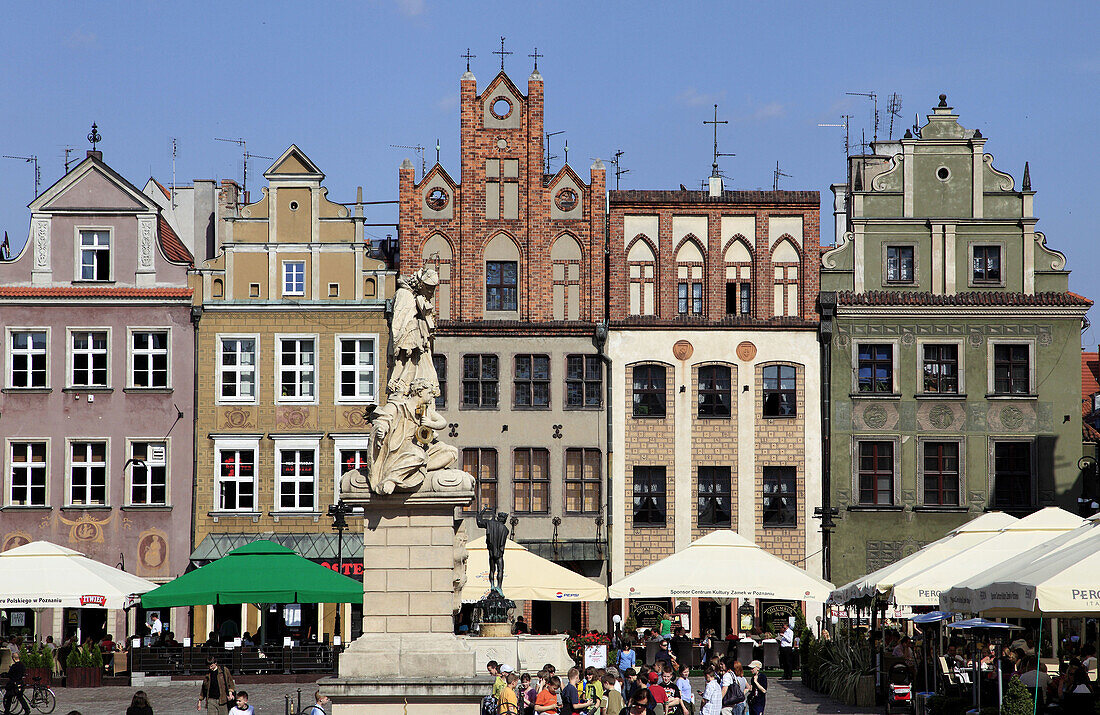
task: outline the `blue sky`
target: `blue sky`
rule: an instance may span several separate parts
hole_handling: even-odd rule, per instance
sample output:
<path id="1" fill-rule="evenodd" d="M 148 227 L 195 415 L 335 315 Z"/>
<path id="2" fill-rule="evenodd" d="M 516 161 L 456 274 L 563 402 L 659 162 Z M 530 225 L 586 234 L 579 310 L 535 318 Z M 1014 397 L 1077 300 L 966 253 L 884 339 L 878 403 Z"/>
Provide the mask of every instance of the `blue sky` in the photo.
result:
<path id="1" fill-rule="evenodd" d="M 177 179 L 240 177 L 240 150 L 213 137 L 245 137 L 252 153 L 274 156 L 295 142 L 325 171 L 331 199 L 352 202 L 359 184 L 370 201 L 396 198 L 397 167 L 408 151 L 389 147 L 393 144 L 440 146 L 442 163 L 457 175 L 458 85 L 467 46 L 478 56 L 471 67 L 482 85 L 499 70 L 499 36 L 507 36 L 507 70 L 522 88 L 531 68 L 530 54 L 537 45 L 546 86 L 546 128 L 569 140 L 570 162 L 584 177 L 591 160 L 623 149 L 623 188 L 671 188 L 696 185 L 710 173 L 712 133 L 702 123 L 716 101 L 729 124 L 721 129 L 721 149 L 738 154 L 721 162 L 734 188 L 770 188 L 776 161 L 787 174 L 780 187 L 822 191 L 844 175 L 843 130 L 817 127 L 851 113 L 854 140 L 871 125 L 870 101 L 844 92 L 878 92 L 884 125 L 886 97 L 895 92 L 903 97 L 900 131 L 928 112 L 944 91 L 966 127 L 981 128 L 997 167 L 1018 177 L 1029 160 L 1040 226 L 1052 247 L 1068 253 L 1072 289 L 1097 298 L 1092 272 L 1098 258 L 1097 231 L 1088 211 L 1097 191 L 1089 178 L 1100 144 L 1095 118 L 1100 100 L 1100 52 L 1094 42 L 1100 7 L 1096 2 L 763 3 L 755 2 L 444 2 L 437 0 L 381 0 L 374 2 L 23 3 L 6 5 L 0 96 L 4 97 L 0 154 L 39 155 L 43 189 L 62 175 L 65 145 L 84 155 L 90 123 L 98 122 L 106 161 L 140 187 L 151 173 L 167 184 L 171 179 L 170 137 L 178 138 Z M 34 178 L 29 164 L 4 158 L 0 162 L 0 225 L 18 246 L 26 237 Z M 393 221 L 393 212 L 379 207 L 370 220 Z M 267 162 L 256 159 L 249 171 L 258 179 Z M 1095 346 L 1100 330 L 1093 328 L 1084 339 Z M 822 241 L 831 240 L 825 215 Z"/>

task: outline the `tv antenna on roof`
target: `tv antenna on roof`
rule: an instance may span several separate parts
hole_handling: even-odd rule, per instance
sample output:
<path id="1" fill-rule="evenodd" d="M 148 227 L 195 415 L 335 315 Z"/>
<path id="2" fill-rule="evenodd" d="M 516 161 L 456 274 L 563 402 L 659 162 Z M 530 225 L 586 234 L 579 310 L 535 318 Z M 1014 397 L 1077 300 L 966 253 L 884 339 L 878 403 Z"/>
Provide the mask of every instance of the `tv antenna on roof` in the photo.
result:
<path id="1" fill-rule="evenodd" d="M 242 149 L 243 155 L 242 178 L 242 194 L 247 195 L 248 160 L 251 158 L 261 158 L 270 160 L 274 160 L 274 157 L 255 154 L 248 152 L 246 142 L 243 138 L 232 139 L 226 138 L 215 138 L 216 141 L 238 144 Z"/>
<path id="2" fill-rule="evenodd" d="M 900 121 L 902 104 L 902 97 L 895 92 L 891 94 L 887 104 L 887 111 L 890 116 L 889 133 L 890 140 L 892 140 L 894 125 L 894 121 L 896 116 Z"/>
<path id="3" fill-rule="evenodd" d="M 63 146 L 64 158 L 64 172 L 66 175 L 69 171 L 70 163 L 69 155 L 75 152 L 75 148 L 71 146 Z"/>
<path id="4" fill-rule="evenodd" d="M 846 158 L 850 153 L 850 139 L 849 135 L 850 131 L 849 126 L 852 115 L 845 114 L 840 116 L 844 123 L 819 123 L 817 127 L 838 128 L 845 128 L 844 146 L 844 150 Z"/>
<path id="5" fill-rule="evenodd" d="M 712 124 L 714 128 L 713 159 L 711 177 L 717 177 L 721 175 L 719 171 L 718 164 L 719 157 L 726 156 L 734 156 L 737 154 L 731 153 L 720 153 L 718 146 L 718 124 L 729 124 L 728 120 L 718 120 L 718 105 L 714 104 L 714 120 L 704 120 L 703 124 Z"/>
<path id="6" fill-rule="evenodd" d="M 545 173 L 549 176 L 551 173 L 551 159 L 558 158 L 556 155 L 551 155 L 550 141 L 551 137 L 565 133 L 565 130 L 561 130 L 554 132 L 547 132 L 545 136 L 546 138 L 546 168 Z"/>
<path id="7" fill-rule="evenodd" d="M 32 163 L 34 167 L 34 199 L 38 196 L 41 179 L 40 171 L 38 161 L 38 157 L 35 155 L 29 156 L 3 155 L 3 158 L 6 158 L 24 161 L 28 163 Z"/>
<path id="8" fill-rule="evenodd" d="M 623 174 L 629 173 L 630 169 L 622 169 L 620 165 L 620 160 L 625 151 L 618 149 L 613 155 L 614 158 L 611 161 L 615 168 L 616 190 L 619 190 L 620 178 Z"/>
<path id="9" fill-rule="evenodd" d="M 879 127 L 879 114 L 877 106 L 877 95 L 874 91 L 865 93 L 857 92 L 848 92 L 845 94 L 852 96 L 862 96 L 870 99 L 873 104 L 873 141 L 877 143 L 877 131 Z"/>
<path id="10" fill-rule="evenodd" d="M 404 145 L 398 145 L 390 144 L 389 146 L 393 148 L 401 148 L 416 151 L 420 158 L 422 166 L 421 179 L 423 179 L 426 174 L 426 170 L 425 147 L 418 144 L 414 146 Z"/>
<path id="11" fill-rule="evenodd" d="M 779 181 L 781 177 L 789 178 L 793 178 L 792 175 L 783 172 L 780 168 L 779 162 L 777 161 L 775 169 L 773 172 L 773 191 L 779 191 Z"/>
<path id="12" fill-rule="evenodd" d="M 171 195 L 171 206 L 174 210 L 176 206 L 176 162 L 178 151 L 178 141 L 176 137 L 171 137 L 171 144 L 172 162 L 171 166 L 172 172 Z"/>

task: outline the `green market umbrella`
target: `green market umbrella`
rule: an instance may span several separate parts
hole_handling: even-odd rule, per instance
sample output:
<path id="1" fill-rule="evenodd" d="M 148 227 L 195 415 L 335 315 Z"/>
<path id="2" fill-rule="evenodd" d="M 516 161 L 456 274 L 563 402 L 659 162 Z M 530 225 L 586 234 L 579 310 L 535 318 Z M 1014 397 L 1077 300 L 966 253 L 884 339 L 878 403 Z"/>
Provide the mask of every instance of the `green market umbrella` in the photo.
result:
<path id="1" fill-rule="evenodd" d="M 143 595 L 142 606 L 147 609 L 219 604 L 326 603 L 357 603 L 363 600 L 363 584 L 296 554 L 293 550 L 267 540 L 259 540 L 236 549 L 210 564 L 185 574 Z"/>

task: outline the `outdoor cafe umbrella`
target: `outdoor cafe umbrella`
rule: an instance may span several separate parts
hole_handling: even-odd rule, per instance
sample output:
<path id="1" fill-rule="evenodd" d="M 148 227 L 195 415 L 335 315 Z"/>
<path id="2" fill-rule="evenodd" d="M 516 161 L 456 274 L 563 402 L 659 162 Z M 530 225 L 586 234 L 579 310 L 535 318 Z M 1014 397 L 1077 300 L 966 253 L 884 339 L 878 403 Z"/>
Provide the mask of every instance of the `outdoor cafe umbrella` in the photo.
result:
<path id="1" fill-rule="evenodd" d="M 511 540 L 507 540 L 504 553 L 505 568 L 502 590 L 506 598 L 517 600 L 578 601 L 607 601 L 607 588 L 595 581 L 539 556 Z M 466 603 L 476 602 L 488 595 L 490 587 L 488 576 L 488 554 L 485 536 L 467 543 L 466 582 L 462 590 L 462 600 Z"/>
<path id="2" fill-rule="evenodd" d="M 1047 507 L 1031 514 L 1009 525 L 992 537 L 926 568 L 894 584 L 890 593 L 894 602 L 900 605 L 925 606 L 940 606 L 940 593 L 990 567 L 1014 559 L 1024 552 L 1084 524 L 1085 520 L 1058 507 Z"/>
<path id="3" fill-rule="evenodd" d="M 774 555 L 733 531 L 724 529 L 707 534 L 681 550 L 641 569 L 611 585 L 609 589 L 611 598 L 704 598 L 749 599 L 767 598 L 798 601 L 825 601 L 833 589 L 833 585 Z"/>
<path id="4" fill-rule="evenodd" d="M 141 604 L 146 608 L 158 608 L 218 604 L 331 603 L 354 603 L 363 601 L 363 584 L 300 556 L 291 549 L 266 540 L 257 540 L 234 550 L 214 562 L 183 575 L 143 595 Z"/>
<path id="5" fill-rule="evenodd" d="M 829 599 L 830 603 L 840 604 L 888 593 L 895 584 L 948 558 L 991 538 L 1019 519 L 1002 512 L 987 512 L 950 531 L 948 535 L 926 546 L 910 555 L 840 587 L 833 591 Z"/>
<path id="6" fill-rule="evenodd" d="M 117 568 L 87 557 L 80 552 L 45 541 L 35 541 L 0 553 L 0 608 L 66 608 L 97 607 L 111 609 L 122 609 L 131 606 L 133 596 L 155 589 L 156 584 Z"/>

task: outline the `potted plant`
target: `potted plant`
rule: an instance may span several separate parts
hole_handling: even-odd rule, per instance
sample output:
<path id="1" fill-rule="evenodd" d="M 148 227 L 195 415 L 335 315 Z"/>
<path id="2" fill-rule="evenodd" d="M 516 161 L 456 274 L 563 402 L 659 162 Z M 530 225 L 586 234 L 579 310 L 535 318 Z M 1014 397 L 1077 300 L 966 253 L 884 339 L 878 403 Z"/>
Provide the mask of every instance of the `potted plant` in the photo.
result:
<path id="1" fill-rule="evenodd" d="M 53 661 L 51 653 L 43 644 L 32 644 L 20 647 L 20 658 L 26 669 L 26 682 L 31 683 L 39 683 L 50 687 L 52 679 Z"/>
<path id="2" fill-rule="evenodd" d="M 66 662 L 66 687 L 98 687 L 102 686 L 103 662 L 101 649 L 96 645 L 85 645 L 78 648 L 74 648 L 69 652 Z"/>

